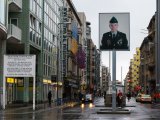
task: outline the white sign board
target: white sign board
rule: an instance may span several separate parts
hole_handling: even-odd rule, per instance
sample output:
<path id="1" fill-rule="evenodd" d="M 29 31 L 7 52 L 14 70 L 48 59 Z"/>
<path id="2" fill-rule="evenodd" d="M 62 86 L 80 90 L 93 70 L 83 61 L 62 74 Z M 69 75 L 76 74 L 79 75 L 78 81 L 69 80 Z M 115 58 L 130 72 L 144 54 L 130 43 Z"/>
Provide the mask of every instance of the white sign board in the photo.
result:
<path id="1" fill-rule="evenodd" d="M 35 75 L 35 66 L 36 56 L 34 55 L 4 55 L 4 76 L 7 77 L 34 77 Z"/>

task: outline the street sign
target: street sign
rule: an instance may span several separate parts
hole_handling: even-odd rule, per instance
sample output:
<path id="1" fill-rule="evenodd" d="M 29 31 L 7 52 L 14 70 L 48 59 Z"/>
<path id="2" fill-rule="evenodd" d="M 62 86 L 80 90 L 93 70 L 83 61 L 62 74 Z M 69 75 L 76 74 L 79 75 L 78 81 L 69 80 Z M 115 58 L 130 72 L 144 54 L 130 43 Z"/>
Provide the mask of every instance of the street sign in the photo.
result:
<path id="1" fill-rule="evenodd" d="M 5 77 L 34 77 L 35 75 L 35 55 L 4 55 L 4 73 Z"/>
<path id="2" fill-rule="evenodd" d="M 3 74 L 3 109 L 5 109 L 6 99 L 6 77 L 33 77 L 33 110 L 35 110 L 35 73 L 36 69 L 35 71 L 36 65 L 36 56 L 34 55 L 4 55 L 4 59 Z"/>

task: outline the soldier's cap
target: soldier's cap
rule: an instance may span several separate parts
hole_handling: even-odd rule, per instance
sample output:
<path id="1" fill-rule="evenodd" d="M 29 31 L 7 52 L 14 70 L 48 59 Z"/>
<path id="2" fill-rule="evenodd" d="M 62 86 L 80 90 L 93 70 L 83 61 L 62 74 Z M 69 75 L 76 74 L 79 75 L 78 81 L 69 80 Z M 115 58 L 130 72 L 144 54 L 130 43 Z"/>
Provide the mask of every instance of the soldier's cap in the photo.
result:
<path id="1" fill-rule="evenodd" d="M 110 21 L 110 23 L 118 23 L 117 19 L 113 16 Z"/>

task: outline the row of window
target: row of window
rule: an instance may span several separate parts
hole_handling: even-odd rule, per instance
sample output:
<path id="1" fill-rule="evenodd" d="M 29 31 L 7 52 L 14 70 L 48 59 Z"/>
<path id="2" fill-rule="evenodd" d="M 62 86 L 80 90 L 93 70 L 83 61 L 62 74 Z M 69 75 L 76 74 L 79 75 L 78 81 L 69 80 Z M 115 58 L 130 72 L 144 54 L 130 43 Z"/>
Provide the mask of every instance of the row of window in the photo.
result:
<path id="1" fill-rule="evenodd" d="M 30 41 L 31 41 L 37 45 L 40 46 L 42 46 L 42 38 L 41 34 L 40 34 L 34 30 L 35 29 L 30 28 Z"/>
<path id="2" fill-rule="evenodd" d="M 44 59 L 43 57 L 44 63 L 43 61 L 44 73 L 42 73 L 46 76 L 51 76 L 51 74 L 56 74 L 56 66 L 57 68 L 56 60 L 57 56 L 56 55 L 56 49 L 57 39 L 56 35 L 58 32 L 57 25 L 55 24 L 59 23 L 58 14 L 58 6 L 54 0 L 48 0 L 44 1 L 44 26 L 45 24 L 44 31 L 44 37 L 43 46 L 44 50 L 45 50 L 49 53 L 51 53 L 51 55 L 50 55 L 46 53 L 44 55 Z M 41 24 L 36 24 L 36 26 L 33 18 L 31 25 L 32 23 L 32 28 L 36 29 L 37 33 L 41 32 L 42 31 L 38 28 L 41 28 Z M 34 1 L 32 6 L 34 12 L 38 17 L 38 15 L 35 10 L 39 9 L 42 6 L 38 4 L 36 5 L 35 6 Z M 40 10 L 39 15 L 41 15 L 42 14 Z M 54 53 L 55 56 L 54 57 L 52 53 Z"/>
<path id="3" fill-rule="evenodd" d="M 39 19 L 37 19 L 32 15 L 30 15 L 30 41 L 31 41 L 37 45 L 40 46 L 42 46 L 42 26 L 40 21 L 37 20 Z"/>
<path id="4" fill-rule="evenodd" d="M 57 37 L 51 32 L 46 28 L 44 28 L 44 38 L 56 45 L 57 41 Z"/>
<path id="5" fill-rule="evenodd" d="M 52 43 L 47 40 L 44 40 L 43 45 L 44 49 L 48 51 L 48 52 L 55 53 L 56 53 L 56 46 Z"/>
<path id="6" fill-rule="evenodd" d="M 44 73 L 43 74 L 47 76 L 51 76 L 51 74 L 56 74 L 56 66 L 57 68 L 56 63 L 57 59 L 56 61 L 56 56 L 52 56 L 47 54 L 48 53 L 44 53 L 43 64 L 44 62 Z"/>
<path id="7" fill-rule="evenodd" d="M 33 15 L 30 15 L 30 28 L 34 29 L 34 30 L 40 34 L 41 34 L 41 26 L 42 28 L 41 22 L 36 19 Z"/>
<path id="8" fill-rule="evenodd" d="M 57 25 L 55 25 L 59 23 L 59 19 L 54 15 L 54 16 L 53 20 L 50 16 L 49 18 L 49 14 L 48 16 L 45 12 L 44 15 L 44 22 L 47 27 L 52 31 L 57 32 Z"/>
<path id="9" fill-rule="evenodd" d="M 51 1 L 46 2 L 45 0 L 44 5 L 44 10 L 47 14 L 51 14 L 54 10 L 59 16 L 59 6 L 61 5 L 62 7 L 62 4 L 58 4 L 56 1 L 53 0 Z"/>
<path id="10" fill-rule="evenodd" d="M 56 31 L 57 31 L 56 26 L 53 24 L 58 24 L 59 22 L 59 18 L 60 20 L 59 15 L 60 17 L 60 12 L 58 11 L 59 5 L 58 4 L 50 5 L 46 2 L 44 4 L 44 19 L 46 26 L 47 26 L 51 29 L 49 30 Z M 54 0 L 53 3 L 55 3 Z"/>
<path id="11" fill-rule="evenodd" d="M 41 21 L 42 17 L 42 0 L 30 0 L 30 11 L 32 11 L 36 16 L 37 14 L 37 16 Z"/>
<path id="12" fill-rule="evenodd" d="M 44 65 L 44 73 L 42 73 L 46 76 L 51 76 L 52 70 L 52 68 L 50 66 L 46 65 Z"/>

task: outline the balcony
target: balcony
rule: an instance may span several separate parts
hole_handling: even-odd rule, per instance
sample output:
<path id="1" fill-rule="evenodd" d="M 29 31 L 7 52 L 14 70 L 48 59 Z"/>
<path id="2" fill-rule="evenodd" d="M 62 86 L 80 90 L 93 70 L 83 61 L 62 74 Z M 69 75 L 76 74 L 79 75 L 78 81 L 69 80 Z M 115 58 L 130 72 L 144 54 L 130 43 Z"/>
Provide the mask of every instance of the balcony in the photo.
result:
<path id="1" fill-rule="evenodd" d="M 12 24 L 9 24 L 8 27 L 8 36 L 7 41 L 11 43 L 17 43 L 21 42 L 21 37 L 22 37 L 21 33 L 22 33 L 21 29 L 16 26 Z"/>
<path id="2" fill-rule="evenodd" d="M 7 35 L 7 31 L 5 27 L 5 26 L 0 23 L 0 39 L 6 39 Z"/>
<path id="3" fill-rule="evenodd" d="M 9 3 L 9 12 L 21 12 L 22 8 L 22 0 L 9 0 L 8 5 Z"/>

